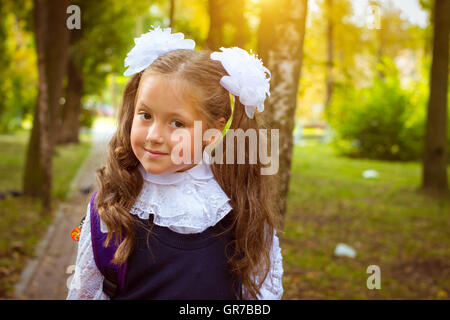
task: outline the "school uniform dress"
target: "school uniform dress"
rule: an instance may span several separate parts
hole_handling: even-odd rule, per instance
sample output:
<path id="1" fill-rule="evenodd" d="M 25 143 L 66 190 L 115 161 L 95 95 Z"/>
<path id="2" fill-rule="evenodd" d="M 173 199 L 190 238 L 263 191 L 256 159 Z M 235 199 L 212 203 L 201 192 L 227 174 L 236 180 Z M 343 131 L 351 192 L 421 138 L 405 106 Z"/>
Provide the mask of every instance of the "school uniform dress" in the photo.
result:
<path id="1" fill-rule="evenodd" d="M 227 254 L 232 252 L 233 247 L 229 245 L 233 235 L 229 232 L 222 233 L 229 226 L 232 208 L 229 203 L 229 199 L 215 179 L 210 168 L 208 154 L 204 151 L 202 162 L 190 169 L 183 172 L 156 175 L 148 173 L 140 164 L 139 169 L 144 179 L 143 187 L 130 211 L 135 221 L 143 222 L 147 229 L 136 224 L 136 247 L 128 260 L 125 285 L 112 299 L 252 299 L 238 278 L 229 272 L 226 262 Z M 111 299 L 103 290 L 104 277 L 96 265 L 91 239 L 90 204 L 80 236 L 74 276 L 66 299 L 85 299 L 104 300 Z M 282 280 L 283 268 L 278 236 L 274 232 L 271 253 L 271 269 L 260 290 L 259 299 L 281 299 L 283 293 Z M 99 228 L 102 233 L 108 233 L 107 225 L 100 219 Z M 147 232 L 148 227 L 152 232 Z"/>

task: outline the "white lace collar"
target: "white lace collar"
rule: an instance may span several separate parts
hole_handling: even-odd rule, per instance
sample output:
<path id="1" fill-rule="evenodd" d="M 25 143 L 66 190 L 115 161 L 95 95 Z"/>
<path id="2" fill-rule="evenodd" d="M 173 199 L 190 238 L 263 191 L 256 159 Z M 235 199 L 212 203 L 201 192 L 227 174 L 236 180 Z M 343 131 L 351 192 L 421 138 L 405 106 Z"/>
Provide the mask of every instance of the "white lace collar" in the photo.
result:
<path id="1" fill-rule="evenodd" d="M 142 165 L 139 165 L 139 169 L 143 176 L 144 182 L 142 190 L 130 211 L 130 213 L 138 216 L 142 219 L 148 219 L 150 214 L 154 214 L 154 223 L 160 226 L 167 227 L 176 232 L 185 234 L 192 233 L 199 233 L 214 225 L 222 219 L 228 212 L 232 210 L 228 197 L 216 181 L 212 173 L 210 166 L 210 155 L 205 151 L 201 162 L 189 170 L 167 174 L 156 175 L 147 172 Z"/>

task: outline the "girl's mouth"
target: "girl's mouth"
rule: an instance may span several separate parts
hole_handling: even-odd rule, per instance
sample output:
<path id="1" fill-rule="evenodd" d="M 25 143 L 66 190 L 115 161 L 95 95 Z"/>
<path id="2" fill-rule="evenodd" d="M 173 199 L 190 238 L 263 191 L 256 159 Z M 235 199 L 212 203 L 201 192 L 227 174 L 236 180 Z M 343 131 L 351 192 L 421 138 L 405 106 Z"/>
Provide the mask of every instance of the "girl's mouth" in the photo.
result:
<path id="1" fill-rule="evenodd" d="M 164 153 L 156 151 L 152 151 L 145 149 L 143 150 L 145 150 L 147 155 L 151 158 L 159 158 L 163 156 L 167 155 L 167 153 Z"/>

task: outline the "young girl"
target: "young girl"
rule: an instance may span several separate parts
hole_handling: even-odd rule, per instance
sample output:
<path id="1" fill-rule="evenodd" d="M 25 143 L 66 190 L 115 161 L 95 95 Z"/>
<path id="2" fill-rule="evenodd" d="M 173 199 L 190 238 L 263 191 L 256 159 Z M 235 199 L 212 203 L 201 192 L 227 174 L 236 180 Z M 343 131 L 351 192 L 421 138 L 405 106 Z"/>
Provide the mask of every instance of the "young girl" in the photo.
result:
<path id="1" fill-rule="evenodd" d="M 199 142 L 194 131 L 194 121 L 201 121 L 203 131 L 214 128 L 222 132 L 227 121 L 232 120 L 229 129 L 259 129 L 255 108 L 262 112 L 269 85 L 262 62 L 240 48 L 224 49 L 220 52 L 194 51 L 195 44 L 179 33 L 171 34 L 169 29 L 157 28 L 135 40 L 136 44 L 125 61 L 129 68 L 124 75 L 133 75 L 126 87 L 118 117 L 118 128 L 110 143 L 106 165 L 97 171 L 99 189 L 92 196 L 80 235 L 75 273 L 66 299 L 281 299 L 283 291 L 281 278 L 283 272 L 281 252 L 276 234 L 277 225 L 271 203 L 267 176 L 261 175 L 262 163 L 249 163 L 249 146 L 245 150 L 245 163 L 237 163 L 238 153 L 234 140 L 229 141 L 220 135 Z M 234 163 L 211 161 L 218 151 L 219 141 L 223 147 L 223 160 L 232 152 Z M 115 269 L 123 280 L 120 287 L 111 282 L 111 268 L 127 265 L 125 269 Z M 109 253 L 113 259 L 105 262 L 110 268 L 101 265 L 102 255 Z M 195 162 L 195 149 L 199 145 L 202 157 Z M 183 140 L 173 133 L 177 130 L 184 130 Z M 234 95 L 235 104 L 233 110 L 230 101 L 230 92 Z M 175 161 L 177 155 L 192 161 Z M 98 239 L 105 239 L 104 244 L 98 245 Z"/>

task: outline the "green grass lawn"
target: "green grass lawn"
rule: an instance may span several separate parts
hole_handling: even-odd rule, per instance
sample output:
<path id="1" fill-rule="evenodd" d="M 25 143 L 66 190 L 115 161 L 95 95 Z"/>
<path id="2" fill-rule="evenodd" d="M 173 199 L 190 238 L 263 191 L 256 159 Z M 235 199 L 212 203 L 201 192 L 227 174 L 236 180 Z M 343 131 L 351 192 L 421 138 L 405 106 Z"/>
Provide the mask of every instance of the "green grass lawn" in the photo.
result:
<path id="1" fill-rule="evenodd" d="M 9 196 L 0 201 L 0 298 L 8 298 L 13 288 L 14 283 L 19 280 L 20 272 L 24 268 L 27 258 L 32 256 L 36 245 L 52 220 L 52 216 L 40 218 L 39 214 L 41 206 L 39 202 L 23 197 L 13 197 Z M 91 142 L 89 135 L 81 135 L 81 144 L 75 145 L 57 146 L 53 160 L 53 175 L 54 179 L 52 191 L 53 199 L 52 207 L 56 208 L 59 202 L 63 201 L 69 189 L 71 182 L 90 150 Z M 22 186 L 23 171 L 29 132 L 23 131 L 12 135 L 0 135 L 0 192 L 5 192 L 11 190 L 21 190 Z"/>
<path id="2" fill-rule="evenodd" d="M 284 261 L 285 274 L 283 280 L 285 292 L 283 299 L 450 299 L 450 199 L 433 199 L 417 191 L 421 181 L 421 164 L 352 159 L 337 156 L 331 147 L 323 145 L 296 146 L 294 151 L 288 205 L 283 233 L 280 238 Z M 366 283 L 369 276 L 366 272 L 369 265 L 379 265 L 381 277 L 381 289 L 368 289 Z M 356 258 L 334 256 L 334 249 L 338 243 L 344 243 L 356 249 Z M 363 179 L 362 172 L 368 169 L 378 170 L 379 177 L 375 179 Z"/>

